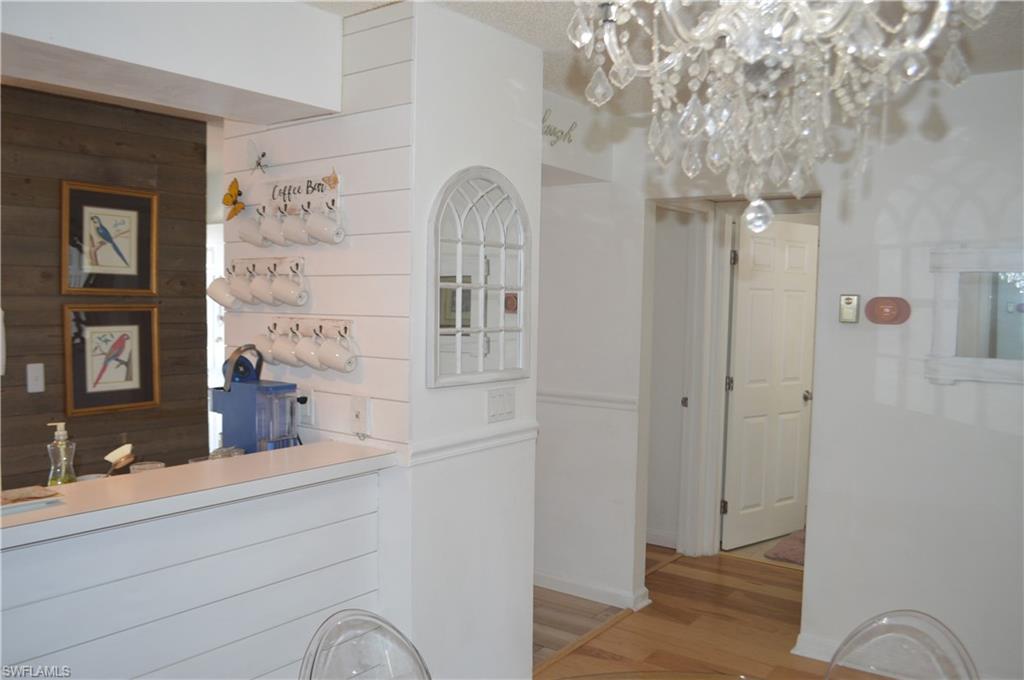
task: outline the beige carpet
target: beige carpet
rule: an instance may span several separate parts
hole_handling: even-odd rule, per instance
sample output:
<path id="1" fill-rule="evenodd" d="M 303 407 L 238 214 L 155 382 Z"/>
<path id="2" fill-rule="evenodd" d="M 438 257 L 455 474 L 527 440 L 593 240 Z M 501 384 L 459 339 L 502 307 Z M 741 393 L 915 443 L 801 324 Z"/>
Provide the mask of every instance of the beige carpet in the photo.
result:
<path id="1" fill-rule="evenodd" d="M 741 557 L 769 564 L 801 570 L 803 570 L 803 566 L 797 564 L 769 559 L 764 554 L 770 550 L 780 541 L 787 537 L 783 536 L 728 551 L 723 551 L 724 554 Z"/>

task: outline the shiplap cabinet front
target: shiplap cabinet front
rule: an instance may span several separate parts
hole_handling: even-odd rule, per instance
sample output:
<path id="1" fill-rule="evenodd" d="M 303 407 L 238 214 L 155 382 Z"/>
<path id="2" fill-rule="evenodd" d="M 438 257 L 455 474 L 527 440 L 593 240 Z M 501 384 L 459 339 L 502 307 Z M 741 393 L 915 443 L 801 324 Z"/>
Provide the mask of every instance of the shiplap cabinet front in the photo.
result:
<path id="1" fill-rule="evenodd" d="M 54 540 L 9 548 L 0 553 L 3 594 L 2 662 L 7 666 L 67 666 L 74 678 L 133 678 L 138 677 L 249 678 L 278 675 L 299 661 L 317 625 L 332 612 L 347 607 L 376 608 L 378 583 L 377 474 L 372 473 Z"/>

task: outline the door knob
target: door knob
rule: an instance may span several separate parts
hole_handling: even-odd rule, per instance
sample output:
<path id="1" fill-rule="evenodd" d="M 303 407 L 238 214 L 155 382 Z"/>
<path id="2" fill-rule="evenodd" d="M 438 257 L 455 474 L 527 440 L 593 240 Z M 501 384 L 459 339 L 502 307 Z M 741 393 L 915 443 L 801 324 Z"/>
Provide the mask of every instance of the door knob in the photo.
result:
<path id="1" fill-rule="evenodd" d="M 802 397 L 804 402 L 809 402 L 813 399 L 813 395 L 811 391 L 806 389 L 803 393 Z"/>

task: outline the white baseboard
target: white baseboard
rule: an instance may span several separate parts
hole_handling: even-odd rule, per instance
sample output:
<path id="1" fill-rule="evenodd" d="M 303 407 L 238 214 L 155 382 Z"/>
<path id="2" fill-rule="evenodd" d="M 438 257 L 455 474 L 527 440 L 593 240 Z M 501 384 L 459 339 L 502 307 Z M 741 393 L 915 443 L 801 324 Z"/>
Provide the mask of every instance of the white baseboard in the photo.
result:
<path id="1" fill-rule="evenodd" d="M 677 537 L 675 533 L 668 531 L 656 529 L 648 527 L 646 533 L 647 543 L 668 548 L 676 549 Z"/>
<path id="2" fill-rule="evenodd" d="M 792 654 L 817 660 L 823 661 L 828 663 L 841 643 L 840 641 L 813 635 L 806 633 L 800 633 L 795 646 L 791 651 Z"/>
<path id="3" fill-rule="evenodd" d="M 632 608 L 634 611 L 638 611 L 652 604 L 648 590 L 645 586 L 641 591 L 635 594 Z"/>
<path id="4" fill-rule="evenodd" d="M 646 587 L 641 594 L 578 583 L 534 571 L 534 585 L 609 605 L 627 609 L 637 609 L 650 603 Z"/>

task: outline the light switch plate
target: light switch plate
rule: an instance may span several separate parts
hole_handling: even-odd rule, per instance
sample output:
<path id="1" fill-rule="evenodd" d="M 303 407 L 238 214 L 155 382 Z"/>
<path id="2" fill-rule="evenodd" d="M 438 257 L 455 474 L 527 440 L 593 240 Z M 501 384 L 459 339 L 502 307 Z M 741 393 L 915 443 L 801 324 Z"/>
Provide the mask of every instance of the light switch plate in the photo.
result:
<path id="1" fill-rule="evenodd" d="M 515 388 L 510 387 L 488 390 L 487 397 L 487 409 L 488 423 L 492 423 L 511 420 L 515 417 Z"/>
<path id="2" fill-rule="evenodd" d="M 367 397 L 357 396 L 351 397 L 351 422 L 352 432 L 357 435 L 368 435 L 370 426 L 370 401 Z"/>
<path id="3" fill-rule="evenodd" d="M 859 295 L 855 294 L 841 294 L 839 302 L 839 321 L 842 323 L 859 323 Z"/>
<path id="4" fill-rule="evenodd" d="M 297 399 L 306 398 L 306 403 L 297 403 L 297 415 L 299 425 L 310 427 L 315 426 L 316 422 L 315 392 L 311 389 L 299 388 L 297 392 Z"/>
<path id="5" fill-rule="evenodd" d="M 43 363 L 26 364 L 26 389 L 28 393 L 41 393 L 45 391 L 45 367 Z"/>

